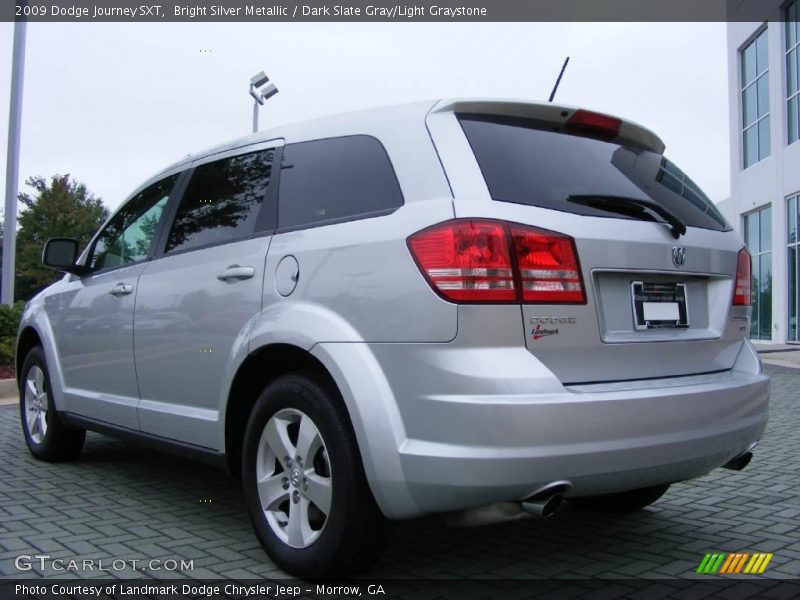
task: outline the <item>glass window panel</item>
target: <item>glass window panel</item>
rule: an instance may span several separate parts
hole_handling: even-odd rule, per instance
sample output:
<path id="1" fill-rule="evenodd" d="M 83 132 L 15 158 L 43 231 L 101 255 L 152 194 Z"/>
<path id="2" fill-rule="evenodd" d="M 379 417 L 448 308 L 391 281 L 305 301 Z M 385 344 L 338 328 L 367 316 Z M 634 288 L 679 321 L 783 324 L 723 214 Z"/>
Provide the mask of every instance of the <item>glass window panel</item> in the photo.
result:
<path id="1" fill-rule="evenodd" d="M 759 211 L 760 220 L 760 235 L 759 252 L 765 252 L 772 250 L 771 241 L 772 241 L 771 234 L 771 209 L 769 207 Z"/>
<path id="2" fill-rule="evenodd" d="M 797 307 L 798 296 L 797 277 L 797 246 L 791 246 L 788 250 L 788 339 L 794 341 L 800 341 L 798 338 Z"/>
<path id="3" fill-rule="evenodd" d="M 759 339 L 771 339 L 772 321 L 771 313 L 772 305 L 771 299 L 772 281 L 772 276 L 771 253 L 761 254 L 759 258 L 760 267 L 759 270 L 760 279 L 758 291 L 759 299 Z"/>
<path id="4" fill-rule="evenodd" d="M 748 45 L 741 53 L 742 71 L 742 85 L 744 86 L 754 80 L 756 75 L 756 55 L 755 43 L 753 42 Z"/>
<path id="5" fill-rule="evenodd" d="M 745 216 L 745 242 L 750 253 L 754 254 L 758 252 L 758 213 L 756 213 Z"/>
<path id="6" fill-rule="evenodd" d="M 787 76 L 786 75 L 787 83 L 787 97 L 792 95 L 797 91 L 798 79 L 798 67 L 797 60 L 798 50 L 796 48 L 787 54 L 786 62 Z"/>
<path id="7" fill-rule="evenodd" d="M 758 79 L 757 83 L 758 105 L 758 116 L 760 117 L 769 113 L 769 73 L 766 73 Z"/>
<path id="8" fill-rule="evenodd" d="M 282 171 L 280 184 L 278 217 L 280 227 L 307 227 L 324 224 L 336 220 L 361 218 L 396 209 L 403 204 L 403 197 L 390 160 L 383 146 L 376 138 L 364 135 L 355 135 L 290 144 L 284 149 L 284 161 L 293 167 Z"/>
<path id="9" fill-rule="evenodd" d="M 795 198 L 797 205 L 797 214 L 796 212 L 795 217 L 797 220 L 797 224 L 798 232 L 800 232 L 800 196 L 795 196 Z"/>
<path id="10" fill-rule="evenodd" d="M 758 116 L 757 97 L 757 85 L 754 83 L 744 90 L 742 94 L 742 109 L 743 127 L 746 127 L 755 122 Z"/>
<path id="11" fill-rule="evenodd" d="M 166 251 L 170 252 L 217 243 L 222 243 L 247 236 L 255 232 L 256 221 L 270 178 L 273 149 L 236 156 L 204 164 L 197 167 L 183 196 L 169 236 Z"/>
<path id="12" fill-rule="evenodd" d="M 746 168 L 758 161 L 758 135 L 757 124 L 744 131 L 743 147 L 744 159 L 744 167 Z"/>
<path id="13" fill-rule="evenodd" d="M 668 173 L 665 172 L 661 178 L 660 183 L 677 194 L 682 194 L 684 187 L 682 182 Z"/>
<path id="14" fill-rule="evenodd" d="M 787 21 L 793 22 L 793 35 L 792 39 L 794 43 L 800 42 L 800 3 L 795 1 L 789 6 L 791 16 Z"/>
<path id="15" fill-rule="evenodd" d="M 661 164 L 669 173 L 682 180 L 686 177 L 683 171 L 676 165 L 671 161 L 663 157 Z"/>
<path id="16" fill-rule="evenodd" d="M 756 60 L 757 64 L 757 73 L 764 72 L 768 67 L 768 61 L 767 30 L 765 29 L 756 39 L 755 43 L 757 56 Z"/>
<path id="17" fill-rule="evenodd" d="M 798 3 L 794 2 L 786 7 L 786 22 L 785 26 L 786 32 L 786 38 L 787 48 L 791 48 L 796 42 L 796 22 L 795 24 L 796 17 L 795 10 Z"/>
<path id="18" fill-rule="evenodd" d="M 800 96 L 795 95 L 788 103 L 787 110 L 788 136 L 788 143 L 790 144 L 800 139 Z"/>
<path id="19" fill-rule="evenodd" d="M 794 23 L 794 39 L 795 43 L 800 42 L 800 5 L 798 2 L 794 2 L 793 5 L 794 9 L 794 13 L 792 19 L 791 19 Z"/>
<path id="20" fill-rule="evenodd" d="M 768 115 L 758 123 L 758 144 L 759 148 L 758 153 L 758 160 L 764 159 L 770 155 L 770 144 L 771 140 L 770 135 L 770 119 Z"/>
<path id="21" fill-rule="evenodd" d="M 469 114 L 457 114 L 458 118 L 480 168 L 492 198 L 497 201 L 543 207 L 582 215 L 621 218 L 633 218 L 629 210 L 613 203 L 599 202 L 598 196 L 624 196 L 653 202 L 665 208 L 688 226 L 727 231 L 729 227 L 712 202 L 693 185 L 694 192 L 690 202 L 684 195 L 684 183 L 690 181 L 681 171 L 681 180 L 674 177 L 670 171 L 675 171 L 666 158 L 659 154 L 579 136 L 554 133 L 543 123 L 529 119 Z M 657 214 L 648 214 L 655 220 L 662 219 Z M 282 172 L 281 191 L 283 195 L 284 176 Z"/>
<path id="22" fill-rule="evenodd" d="M 796 208 L 797 201 L 797 197 L 788 198 L 787 205 L 787 239 L 789 244 L 794 244 L 797 240 L 797 221 L 796 217 L 797 207 Z"/>
<path id="23" fill-rule="evenodd" d="M 759 268 L 760 264 L 757 256 L 754 256 L 752 261 L 751 286 L 752 293 L 751 298 L 752 307 L 751 312 L 750 337 L 753 339 L 759 339 L 759 303 L 760 297 L 758 292 L 760 279 L 759 274 Z"/>
<path id="24" fill-rule="evenodd" d="M 147 257 L 163 212 L 178 176 L 173 175 L 150 186 L 136 195 L 112 218 L 98 237 L 90 254 L 88 264 L 94 271 L 121 266 L 142 260 Z"/>

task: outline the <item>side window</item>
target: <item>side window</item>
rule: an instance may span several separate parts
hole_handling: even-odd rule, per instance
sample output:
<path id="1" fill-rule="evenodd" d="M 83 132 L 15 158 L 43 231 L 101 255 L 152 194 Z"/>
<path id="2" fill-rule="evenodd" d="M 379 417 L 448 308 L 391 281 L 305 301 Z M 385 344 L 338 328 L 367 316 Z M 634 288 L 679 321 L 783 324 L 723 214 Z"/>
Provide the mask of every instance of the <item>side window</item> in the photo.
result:
<path id="1" fill-rule="evenodd" d="M 201 165 L 195 171 L 183 196 L 167 242 L 166 252 L 180 251 L 200 246 L 228 241 L 255 233 L 256 220 L 269 183 L 274 150 L 271 149 L 232 157 Z"/>
<path id="2" fill-rule="evenodd" d="M 278 223 L 280 228 L 300 227 L 364 216 L 397 208 L 403 204 L 403 197 L 388 156 L 380 141 L 365 134 L 290 144 L 284 148 L 279 195 Z"/>
<path id="3" fill-rule="evenodd" d="M 147 257 L 161 217 L 178 177 L 177 173 L 160 181 L 143 190 L 133 198 L 121 209 L 114 216 L 99 235 L 89 256 L 87 264 L 92 270 L 100 270 L 120 266 L 138 261 Z"/>

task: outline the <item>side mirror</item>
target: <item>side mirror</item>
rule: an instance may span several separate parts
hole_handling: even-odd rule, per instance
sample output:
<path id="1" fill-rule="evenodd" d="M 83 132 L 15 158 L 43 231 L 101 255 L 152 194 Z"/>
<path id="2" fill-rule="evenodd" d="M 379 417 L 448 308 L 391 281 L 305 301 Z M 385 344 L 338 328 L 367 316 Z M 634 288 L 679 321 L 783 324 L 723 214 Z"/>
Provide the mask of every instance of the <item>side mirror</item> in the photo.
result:
<path id="1" fill-rule="evenodd" d="M 77 240 L 69 238 L 52 238 L 45 243 L 42 256 L 42 261 L 45 266 L 53 269 L 78 275 L 85 273 L 85 267 L 75 264 L 79 254 L 79 244 Z"/>

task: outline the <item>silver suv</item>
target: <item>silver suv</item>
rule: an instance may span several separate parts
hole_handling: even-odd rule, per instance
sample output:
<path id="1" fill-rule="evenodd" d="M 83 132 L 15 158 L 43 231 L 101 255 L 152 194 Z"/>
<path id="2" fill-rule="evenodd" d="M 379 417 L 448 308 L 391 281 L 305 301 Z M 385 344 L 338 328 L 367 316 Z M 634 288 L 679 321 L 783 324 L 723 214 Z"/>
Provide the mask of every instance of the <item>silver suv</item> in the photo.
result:
<path id="1" fill-rule="evenodd" d="M 313 578 L 360 569 L 377 556 L 388 521 L 441 512 L 463 524 L 552 513 L 562 498 L 602 509 L 633 510 L 655 502 L 671 483 L 698 477 L 718 467 L 743 468 L 766 426 L 769 387 L 747 334 L 750 314 L 750 257 L 723 217 L 686 174 L 664 157 L 661 139 L 637 124 L 597 113 L 549 104 L 478 100 L 443 100 L 371 110 L 273 129 L 188 157 L 154 176 L 131 195 L 80 255 L 75 240 L 53 239 L 46 244 L 42 260 L 66 275 L 28 303 L 17 346 L 22 425 L 29 450 L 40 460 L 66 460 L 79 455 L 87 429 L 130 438 L 222 465 L 240 478 L 255 532 L 269 556 L 290 574 Z"/>

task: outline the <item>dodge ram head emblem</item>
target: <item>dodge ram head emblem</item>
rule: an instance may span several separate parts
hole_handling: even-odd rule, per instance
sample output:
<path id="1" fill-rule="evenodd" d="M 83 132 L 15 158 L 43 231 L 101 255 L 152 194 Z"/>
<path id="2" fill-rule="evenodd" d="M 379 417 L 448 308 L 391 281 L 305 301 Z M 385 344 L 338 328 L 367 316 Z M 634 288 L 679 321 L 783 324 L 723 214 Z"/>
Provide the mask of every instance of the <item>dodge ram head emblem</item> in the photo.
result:
<path id="1" fill-rule="evenodd" d="M 684 247 L 680 246 L 672 246 L 672 261 L 676 267 L 682 267 L 686 260 L 686 252 Z"/>

